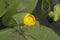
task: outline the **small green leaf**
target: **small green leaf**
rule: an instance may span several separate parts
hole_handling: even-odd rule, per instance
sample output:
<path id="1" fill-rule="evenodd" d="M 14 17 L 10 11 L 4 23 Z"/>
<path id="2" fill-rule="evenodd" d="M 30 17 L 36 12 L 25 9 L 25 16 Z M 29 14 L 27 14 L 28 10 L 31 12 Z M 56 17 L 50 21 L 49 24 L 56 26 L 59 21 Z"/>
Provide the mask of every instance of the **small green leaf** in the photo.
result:
<path id="1" fill-rule="evenodd" d="M 15 20 L 17 24 L 19 24 L 23 23 L 24 17 L 26 13 L 18 13 L 12 16 L 14 20 Z"/>
<path id="2" fill-rule="evenodd" d="M 50 11 L 48 15 L 51 19 L 54 15 L 54 14 L 51 10 L 51 13 Z"/>
<path id="3" fill-rule="evenodd" d="M 54 7 L 54 21 L 58 21 L 60 18 L 60 4 L 56 4 Z"/>
<path id="4" fill-rule="evenodd" d="M 53 11 L 49 12 L 49 15 L 48 13 L 49 17 L 53 18 L 54 21 L 58 21 L 60 18 L 60 4 L 56 4 L 54 7 L 54 11 L 52 12 Z"/>

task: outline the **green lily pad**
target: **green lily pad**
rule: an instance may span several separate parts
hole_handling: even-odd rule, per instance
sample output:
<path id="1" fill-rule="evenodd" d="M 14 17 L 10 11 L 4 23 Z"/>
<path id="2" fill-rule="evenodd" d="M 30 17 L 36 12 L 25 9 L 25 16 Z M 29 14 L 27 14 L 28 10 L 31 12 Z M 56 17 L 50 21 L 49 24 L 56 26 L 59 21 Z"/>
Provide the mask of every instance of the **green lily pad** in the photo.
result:
<path id="1" fill-rule="evenodd" d="M 40 31 L 40 40 L 60 40 L 60 36 L 54 31 L 52 31 L 54 30 L 45 26 L 42 26 L 41 24 Z"/>
<path id="2" fill-rule="evenodd" d="M 2 23 L 6 26 L 9 27 L 13 27 L 16 23 L 16 21 L 12 18 L 10 18 L 6 23 Z"/>
<path id="3" fill-rule="evenodd" d="M 6 26 L 10 26 L 10 27 L 16 24 L 18 24 L 18 25 L 23 23 L 23 20 L 26 13 L 18 13 L 14 15 L 10 18 L 9 17 L 9 21 L 8 19 L 5 23 L 2 23 Z"/>
<path id="4" fill-rule="evenodd" d="M 2 17 L 2 21 L 4 25 L 8 23 L 7 22 L 11 19 L 12 15 L 16 13 L 16 9 L 20 2 L 20 0 L 15 1 L 17 0 L 5 0 L 5 2 L 7 2 L 9 6 L 8 9 L 8 10 L 4 16 Z"/>
<path id="5" fill-rule="evenodd" d="M 8 10 L 4 16 L 3 16 L 2 20 L 4 25 L 8 23 L 6 22 L 9 21 L 13 15 L 17 14 L 17 12 L 21 13 L 19 12 L 27 12 L 31 13 L 35 7 L 37 3 L 37 0 L 32 0 L 34 1 L 30 0 L 16 0 L 18 1 L 14 0 L 5 0 L 9 5 Z M 22 7 L 22 5 L 23 5 L 23 6 Z M 31 6 L 31 7 L 30 8 L 30 6 Z M 25 10 L 26 11 L 24 11 L 24 10 Z M 20 16 L 20 18 L 21 18 L 21 17 Z"/>
<path id="6" fill-rule="evenodd" d="M 19 12 L 23 11 L 26 12 L 30 12 L 31 13 L 34 9 L 35 8 L 38 1 L 39 0 L 21 0 L 19 6 L 17 8 L 18 13 Z"/>
<path id="7" fill-rule="evenodd" d="M 24 16 L 27 14 L 25 13 L 18 13 L 12 16 L 14 20 L 15 20 L 17 24 L 22 24 L 24 19 Z"/>
<path id="8" fill-rule="evenodd" d="M 0 17 L 4 15 L 7 11 L 6 5 L 4 1 L 2 0 L 0 0 Z"/>
<path id="9" fill-rule="evenodd" d="M 0 32 L 0 40 L 25 40 L 25 38 L 17 33 L 17 32 L 14 31 L 14 29 L 7 29 L 5 30 Z"/>
<path id="10" fill-rule="evenodd" d="M 60 37 L 51 29 L 45 26 L 40 25 L 38 21 L 37 21 L 35 26 L 30 27 L 28 26 L 20 26 L 21 29 L 23 30 L 24 30 L 24 35 L 22 35 L 17 31 L 16 30 L 18 26 L 14 27 L 16 28 L 8 29 L 10 28 L 0 31 L 0 40 L 60 40 Z M 20 28 L 19 31 L 21 31 Z M 23 28 L 21 28 L 21 27 L 22 27 Z"/>
<path id="11" fill-rule="evenodd" d="M 28 30 L 26 30 L 25 34 L 30 36 L 31 37 L 35 40 L 60 40 L 60 36 L 56 35 L 58 34 L 52 30 L 52 29 L 45 26 L 39 24 L 39 22 L 37 22 L 35 26 L 30 28 L 28 26 Z"/>

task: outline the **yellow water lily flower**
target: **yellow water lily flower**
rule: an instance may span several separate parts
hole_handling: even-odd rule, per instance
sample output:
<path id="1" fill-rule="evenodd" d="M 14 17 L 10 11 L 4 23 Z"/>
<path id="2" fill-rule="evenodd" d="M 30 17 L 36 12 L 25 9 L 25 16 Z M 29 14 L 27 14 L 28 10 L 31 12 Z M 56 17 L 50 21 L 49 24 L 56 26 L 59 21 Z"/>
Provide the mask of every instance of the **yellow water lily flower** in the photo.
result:
<path id="1" fill-rule="evenodd" d="M 35 17 L 31 14 L 30 13 L 26 13 L 26 15 L 24 17 L 24 24 L 28 26 L 32 26 L 35 25 L 36 21 Z"/>

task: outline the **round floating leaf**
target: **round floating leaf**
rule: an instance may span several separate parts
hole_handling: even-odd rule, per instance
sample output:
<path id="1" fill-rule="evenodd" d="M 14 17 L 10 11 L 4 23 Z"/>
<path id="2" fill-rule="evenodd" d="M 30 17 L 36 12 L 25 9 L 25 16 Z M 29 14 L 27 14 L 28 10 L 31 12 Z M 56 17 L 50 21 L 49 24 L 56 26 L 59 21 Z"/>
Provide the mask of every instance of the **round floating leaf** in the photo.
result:
<path id="1" fill-rule="evenodd" d="M 17 26 L 15 28 L 10 29 L 9 28 L 1 31 L 0 31 L 0 40 L 60 40 L 60 37 L 52 29 L 48 28 L 48 27 L 40 25 L 39 22 L 37 20 L 36 25 L 32 27 L 27 27 L 27 26 L 19 26 L 19 27 Z M 22 36 L 19 31 L 21 31 L 21 29 L 24 30 L 24 32 Z M 20 27 L 21 29 L 19 29 L 19 31 L 16 31 L 16 28 L 18 27 L 18 28 Z M 21 28 L 22 27 L 22 28 Z M 18 30 L 18 29 L 17 30 Z"/>
<path id="2" fill-rule="evenodd" d="M 0 0 L 0 17 L 4 15 L 7 11 L 6 5 L 4 1 L 2 0 Z"/>
<path id="3" fill-rule="evenodd" d="M 22 24 L 23 22 L 24 16 L 27 14 L 25 13 L 18 13 L 12 16 L 14 20 L 15 20 L 17 24 Z"/>
<path id="4" fill-rule="evenodd" d="M 20 0 L 15 1 L 17 0 L 5 0 L 5 2 L 9 5 L 8 10 L 4 16 L 2 17 L 2 21 L 5 26 L 5 22 L 6 24 L 11 18 L 13 14 L 16 14 L 16 11 L 18 4 L 19 6 Z"/>
<path id="5" fill-rule="evenodd" d="M 2 20 L 4 25 L 5 25 L 5 23 L 7 23 L 7 22 L 13 15 L 16 14 L 17 12 L 21 12 L 22 11 L 22 12 L 30 12 L 31 13 L 35 7 L 37 3 L 37 0 L 34 0 L 32 1 L 32 0 L 5 0 L 5 1 L 9 5 L 8 10 L 5 15 L 3 16 Z M 21 11 L 17 11 L 21 9 Z M 30 6 L 32 6 L 30 7 Z M 23 6 L 22 6 L 23 5 Z M 22 9 L 21 8 L 22 8 Z M 25 11 L 24 11 L 25 10 Z M 20 18 L 21 18 L 21 17 Z"/>
<path id="6" fill-rule="evenodd" d="M 20 12 L 22 11 L 31 13 L 34 9 L 35 8 L 38 1 L 39 0 L 21 0 L 19 6 L 17 7 L 17 11 Z"/>
<path id="7" fill-rule="evenodd" d="M 26 40 L 23 36 L 19 35 L 19 33 L 17 31 L 16 33 L 14 29 L 7 29 L 0 32 L 0 40 Z"/>
<path id="8" fill-rule="evenodd" d="M 55 31 L 52 31 L 54 30 L 45 26 L 42 26 L 41 24 L 40 29 L 40 40 L 60 40 L 60 36 L 58 35 L 57 34 Z"/>

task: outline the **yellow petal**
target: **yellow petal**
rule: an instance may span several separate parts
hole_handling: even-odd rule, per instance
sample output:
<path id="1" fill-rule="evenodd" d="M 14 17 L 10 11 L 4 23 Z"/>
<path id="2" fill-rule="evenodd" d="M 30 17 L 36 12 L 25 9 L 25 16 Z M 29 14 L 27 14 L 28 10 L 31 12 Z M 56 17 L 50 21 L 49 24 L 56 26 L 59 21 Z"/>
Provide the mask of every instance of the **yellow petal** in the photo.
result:
<path id="1" fill-rule="evenodd" d="M 30 13 L 26 13 L 26 15 L 24 17 L 24 24 L 28 26 L 32 26 L 35 25 L 36 21 L 35 17 L 31 14 Z"/>

